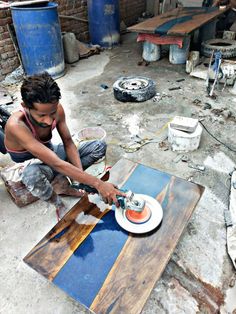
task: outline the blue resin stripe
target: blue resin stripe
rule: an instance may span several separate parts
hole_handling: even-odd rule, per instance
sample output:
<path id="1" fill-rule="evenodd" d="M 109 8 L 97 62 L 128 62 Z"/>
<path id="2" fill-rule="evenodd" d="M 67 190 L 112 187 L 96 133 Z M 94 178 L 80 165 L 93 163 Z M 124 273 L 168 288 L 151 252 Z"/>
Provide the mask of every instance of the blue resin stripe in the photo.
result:
<path id="1" fill-rule="evenodd" d="M 152 168 L 139 164 L 135 169 L 135 170 L 131 175 L 127 181 L 123 186 L 122 189 L 132 190 L 135 193 L 148 195 L 154 198 L 162 191 L 169 182 L 171 177 L 171 175 Z"/>
<path id="2" fill-rule="evenodd" d="M 73 298 L 89 308 L 102 286 L 106 278 L 123 248 L 128 238 L 128 233 L 122 229 L 117 223 L 114 216 L 114 212 L 112 209 L 103 217 L 88 236 L 75 251 L 54 279 L 53 282 Z M 122 188 L 131 190 L 136 193 L 145 194 L 155 197 L 161 192 L 170 181 L 171 175 L 159 171 L 142 165 L 138 165 Z"/>
<path id="3" fill-rule="evenodd" d="M 202 10 L 198 12 L 194 12 L 194 10 L 192 11 L 192 8 L 186 8 L 187 10 L 185 11 L 190 11 L 187 13 L 191 13 L 191 10 L 192 12 L 193 13 L 186 16 L 181 17 L 177 17 L 164 23 L 155 29 L 154 33 L 160 35 L 166 35 L 171 28 L 177 24 L 185 23 L 186 22 L 192 20 L 193 16 L 200 15 L 198 14 L 210 13 L 218 9 L 215 7 L 211 8 L 202 8 Z"/>
<path id="4" fill-rule="evenodd" d="M 53 282 L 73 298 L 83 304 L 89 307 L 96 296 L 125 243 L 128 237 L 128 233 L 122 230 L 116 222 L 114 215 L 114 211 L 112 210 L 102 217 L 100 221 L 84 241 L 78 248 L 70 258 L 54 279 Z"/>

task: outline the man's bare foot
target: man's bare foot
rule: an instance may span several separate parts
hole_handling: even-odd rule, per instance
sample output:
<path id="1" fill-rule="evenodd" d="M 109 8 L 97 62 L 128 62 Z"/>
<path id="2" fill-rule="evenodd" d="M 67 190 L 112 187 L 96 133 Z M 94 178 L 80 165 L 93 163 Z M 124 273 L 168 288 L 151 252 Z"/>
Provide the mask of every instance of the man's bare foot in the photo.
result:
<path id="1" fill-rule="evenodd" d="M 64 217 L 68 210 L 67 209 L 63 203 L 56 205 L 56 213 L 58 223 L 63 217 Z"/>
<path id="2" fill-rule="evenodd" d="M 56 209 L 57 220 L 59 221 L 67 212 L 68 211 L 65 205 L 61 199 L 59 195 L 57 195 L 54 191 L 52 195 L 48 201 L 50 203 L 54 205 Z"/>
<path id="3" fill-rule="evenodd" d="M 53 190 L 54 190 L 56 194 L 61 195 L 70 196 L 81 197 L 86 193 L 83 191 L 77 190 L 71 187 L 69 182 L 67 178 L 65 176 L 58 174 L 52 182 Z"/>

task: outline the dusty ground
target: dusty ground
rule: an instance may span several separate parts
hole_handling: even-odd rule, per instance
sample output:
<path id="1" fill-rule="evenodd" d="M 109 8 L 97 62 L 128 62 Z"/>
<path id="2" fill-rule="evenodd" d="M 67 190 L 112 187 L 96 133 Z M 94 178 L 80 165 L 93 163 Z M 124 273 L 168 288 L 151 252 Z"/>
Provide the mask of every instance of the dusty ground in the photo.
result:
<path id="1" fill-rule="evenodd" d="M 204 81 L 189 77 L 185 72 L 183 65 L 170 65 L 167 57 L 146 67 L 136 65 L 141 58 L 141 46 L 136 43 L 133 34 L 123 36 L 122 46 L 78 62 L 73 65 L 68 65 L 66 75 L 57 80 L 63 95 L 62 102 L 68 117 L 67 121 L 72 133 L 84 127 L 101 125 L 106 131 L 108 144 L 107 163 L 112 165 L 123 156 L 130 159 L 203 185 L 206 189 L 166 269 L 151 295 L 143 311 L 144 314 L 158 313 L 232 313 L 236 307 L 235 274 L 226 250 L 226 231 L 223 213 L 228 206 L 230 178 L 229 174 L 236 165 L 236 153 L 219 143 L 204 130 L 199 150 L 189 153 L 172 152 L 166 140 L 163 148 L 157 143 L 150 143 L 133 153 L 127 153 L 120 145 L 131 143 L 134 135 L 164 138 L 166 133 L 165 124 L 176 115 L 182 115 L 199 118 L 215 136 L 236 151 L 235 128 L 235 119 L 227 116 L 227 112 L 220 115 L 216 109 L 228 108 L 235 117 L 236 96 L 232 96 L 226 87 L 225 92 L 217 92 L 218 97 L 214 100 L 207 97 L 205 92 Z M 21 209 L 16 207 L 1 183 L 0 188 L 1 209 L 0 214 L 1 227 L 0 232 L 0 313 L 9 314 L 44 313 L 89 313 L 85 309 L 60 290 L 23 263 L 23 258 L 56 223 L 54 208 L 40 201 Z M 142 103 L 121 103 L 114 99 L 112 85 L 117 78 L 131 75 L 143 75 L 151 78 L 156 82 L 157 90 L 163 97 L 158 103 L 151 100 Z M 205 165 L 205 171 L 198 171 L 189 167 L 190 163 Z M 0 165 L 3 166 L 11 162 L 7 156 L 1 157 Z M 65 200 L 69 209 L 75 203 L 76 199 L 69 198 Z M 18 86 L 11 86 L 8 90 L 19 96 Z M 180 159 L 184 154 L 189 158 L 186 163 Z M 179 90 L 169 91 L 170 87 L 181 86 Z M 105 90 L 101 88 L 100 84 L 106 84 L 109 88 Z M 204 109 L 206 103 L 211 105 L 211 109 Z M 15 106 L 19 104 L 20 99 L 18 96 Z M 176 81 L 182 78 L 186 79 L 180 83 Z M 59 140 L 56 133 L 55 140 Z"/>

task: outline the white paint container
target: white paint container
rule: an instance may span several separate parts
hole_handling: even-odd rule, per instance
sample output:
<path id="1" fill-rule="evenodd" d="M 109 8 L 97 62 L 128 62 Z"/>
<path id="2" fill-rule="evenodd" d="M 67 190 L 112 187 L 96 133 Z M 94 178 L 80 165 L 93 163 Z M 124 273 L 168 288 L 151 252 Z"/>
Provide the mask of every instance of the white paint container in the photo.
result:
<path id="1" fill-rule="evenodd" d="M 195 150 L 199 147 L 202 131 L 203 130 L 200 124 L 199 123 L 196 129 L 193 133 L 184 132 L 179 130 L 173 129 L 175 128 L 170 127 L 170 124 L 168 124 L 168 140 L 171 145 L 173 151 L 191 151 Z"/>
<path id="2" fill-rule="evenodd" d="M 143 52 L 142 56 L 145 61 L 150 62 L 156 61 L 160 59 L 161 54 L 161 50 L 160 45 L 154 44 L 150 42 L 146 41 L 143 44 Z"/>

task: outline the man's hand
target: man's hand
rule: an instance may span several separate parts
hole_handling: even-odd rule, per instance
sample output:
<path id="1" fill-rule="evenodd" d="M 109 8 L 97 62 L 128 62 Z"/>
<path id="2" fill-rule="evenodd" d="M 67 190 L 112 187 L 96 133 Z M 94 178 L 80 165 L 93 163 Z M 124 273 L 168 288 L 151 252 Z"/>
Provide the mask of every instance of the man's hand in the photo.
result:
<path id="1" fill-rule="evenodd" d="M 101 181 L 97 189 L 102 198 L 104 202 L 110 204 L 108 205 L 112 205 L 114 203 L 116 207 L 118 207 L 120 206 L 116 196 L 119 195 L 124 196 L 125 198 L 126 194 L 118 190 L 112 183 L 106 182 Z"/>

